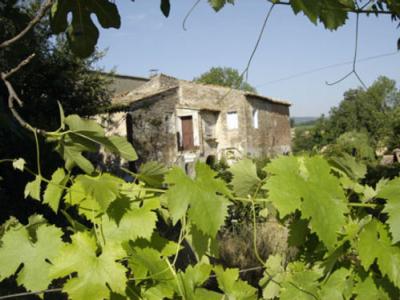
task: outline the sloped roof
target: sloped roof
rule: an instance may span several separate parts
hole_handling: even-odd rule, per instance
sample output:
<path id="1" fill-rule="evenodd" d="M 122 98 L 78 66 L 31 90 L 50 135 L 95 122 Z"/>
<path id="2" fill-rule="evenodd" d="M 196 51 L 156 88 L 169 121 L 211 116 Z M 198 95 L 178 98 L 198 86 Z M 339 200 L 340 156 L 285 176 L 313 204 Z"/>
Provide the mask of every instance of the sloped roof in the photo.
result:
<path id="1" fill-rule="evenodd" d="M 276 99 L 269 97 L 260 95 L 255 93 L 245 92 L 244 95 L 247 96 L 253 97 L 270 102 L 275 104 L 279 104 L 287 106 L 291 106 L 292 104 L 289 102 L 284 100 Z"/>
<path id="2" fill-rule="evenodd" d="M 182 80 L 164 74 L 160 74 L 153 77 L 148 81 L 133 90 L 118 95 L 112 99 L 111 110 L 118 108 L 126 107 L 135 102 L 143 100 L 170 92 L 177 89 L 181 83 L 189 84 L 195 88 L 197 86 L 208 87 L 213 90 L 223 91 L 223 93 L 228 93 L 233 92 L 238 93 L 244 96 L 254 97 L 263 100 L 276 104 L 288 106 L 292 104 L 286 101 L 275 99 L 257 94 L 221 86 L 198 83 L 190 81 Z"/>
<path id="3" fill-rule="evenodd" d="M 176 89 L 179 85 L 179 81 L 175 78 L 162 74 L 160 74 L 151 78 L 149 81 L 134 89 L 130 91 L 118 95 L 112 99 L 112 107 L 117 106 L 124 105 L 128 105 L 134 102 L 151 97 L 157 95 L 162 94 L 172 89 Z"/>

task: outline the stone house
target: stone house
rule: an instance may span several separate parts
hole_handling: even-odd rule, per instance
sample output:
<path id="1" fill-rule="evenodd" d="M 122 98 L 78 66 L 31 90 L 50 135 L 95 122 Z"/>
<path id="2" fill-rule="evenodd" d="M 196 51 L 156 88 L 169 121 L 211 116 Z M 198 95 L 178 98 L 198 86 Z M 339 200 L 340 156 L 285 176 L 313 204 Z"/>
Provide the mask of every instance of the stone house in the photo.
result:
<path id="1" fill-rule="evenodd" d="M 134 146 L 139 156 L 139 163 L 154 160 L 162 162 L 168 165 L 176 164 L 184 166 L 198 159 L 205 161 L 224 157 L 229 160 L 244 156 L 267 156 L 291 152 L 291 138 L 289 114 L 290 103 L 255 94 L 218 86 L 201 84 L 177 79 L 166 75 L 160 74 L 142 83 L 134 89 L 120 93 L 114 97 L 106 118 L 103 118 L 103 123 L 110 132 L 125 135 Z"/>

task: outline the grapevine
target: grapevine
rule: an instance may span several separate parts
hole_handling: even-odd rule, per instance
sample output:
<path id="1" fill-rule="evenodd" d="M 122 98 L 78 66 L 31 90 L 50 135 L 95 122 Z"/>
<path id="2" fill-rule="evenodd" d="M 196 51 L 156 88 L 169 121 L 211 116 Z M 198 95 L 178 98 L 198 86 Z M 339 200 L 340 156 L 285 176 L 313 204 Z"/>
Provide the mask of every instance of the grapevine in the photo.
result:
<path id="1" fill-rule="evenodd" d="M 400 178 L 382 181 L 375 187 L 361 184 L 366 169 L 348 157 L 329 162 L 321 156 L 284 156 L 276 158 L 265 166 L 266 178 L 259 178 L 254 163 L 248 158 L 230 167 L 234 179 L 229 185 L 205 164 L 197 162 L 195 178 L 188 177 L 180 168 L 155 168 L 156 162 L 137 173 L 135 182 L 127 182 L 111 174 L 99 171 L 82 153 L 97 151 L 100 146 L 129 160 L 137 159 L 133 147 L 120 137 L 107 137 L 97 122 L 74 116 L 62 117 L 63 123 L 58 131 L 49 133 L 47 138 L 66 161 L 64 166 L 55 170 L 49 180 L 40 173 L 40 164 L 31 169 L 22 158 L 2 161 L 13 165 L 17 171 L 25 171 L 33 174 L 33 180 L 26 185 L 25 197 L 48 206 L 56 213 L 76 210 L 77 215 L 69 218 L 70 226 L 63 228 L 50 224 L 41 215 L 33 215 L 25 226 L 12 217 L 2 225 L 0 244 L 0 280 L 15 276 L 17 283 L 33 294 L 51 292 L 63 292 L 70 299 L 112 299 L 117 296 L 126 299 L 215 299 L 276 299 L 365 299 L 365 295 L 373 295 L 377 299 L 393 299 L 398 295 L 400 284 L 399 212 Z M 251 203 L 253 217 L 254 251 L 264 275 L 256 287 L 240 279 L 241 270 L 219 265 L 215 246 L 218 232 L 223 226 L 230 206 L 237 202 Z M 280 254 L 270 255 L 265 261 L 257 252 L 256 207 L 270 203 L 278 210 L 280 222 L 288 227 L 292 236 L 296 238 L 297 256 L 287 263 Z M 179 237 L 164 236 L 158 225 L 161 222 L 179 227 Z M 178 257 L 188 249 L 194 253 L 195 260 L 177 267 Z M 380 212 L 386 218 L 377 218 L 375 212 Z M 52 282 L 65 282 L 55 288 Z M 216 277 L 216 285 L 209 284 Z"/>

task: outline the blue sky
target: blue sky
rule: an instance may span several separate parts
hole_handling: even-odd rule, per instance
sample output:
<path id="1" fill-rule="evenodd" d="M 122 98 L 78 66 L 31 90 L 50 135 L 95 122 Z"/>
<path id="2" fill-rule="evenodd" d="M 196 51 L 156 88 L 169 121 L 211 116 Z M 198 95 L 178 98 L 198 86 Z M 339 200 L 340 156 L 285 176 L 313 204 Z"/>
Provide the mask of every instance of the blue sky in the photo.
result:
<path id="1" fill-rule="evenodd" d="M 267 0 L 237 0 L 234 6 L 228 5 L 218 13 L 214 12 L 205 0 L 200 3 L 187 21 L 187 32 L 182 29 L 182 21 L 195 0 L 171 0 L 172 6 L 169 18 L 164 18 L 159 9 L 159 0 L 141 0 L 131 1 L 121 0 L 117 2 L 122 18 L 122 27 L 118 30 L 101 30 L 98 49 L 108 49 L 106 55 L 98 65 L 106 70 L 114 69 L 117 73 L 147 77 L 151 68 L 178 78 L 190 80 L 214 66 L 226 66 L 244 70 L 269 6 Z M 359 82 L 353 76 L 334 86 L 327 86 L 325 81 L 335 81 L 351 70 L 351 64 L 320 71 L 288 80 L 276 81 L 302 72 L 352 60 L 354 49 L 355 15 L 351 16 L 346 25 L 333 32 L 325 30 L 322 26 L 315 26 L 302 14 L 295 16 L 288 6 L 277 6 L 272 14 L 250 69 L 248 81 L 262 94 L 292 102 L 291 116 L 317 116 L 328 111 L 340 102 L 344 91 L 359 86 Z M 391 22 L 390 17 L 361 16 L 360 21 L 358 58 L 361 59 L 381 54 L 394 53 L 397 49 L 396 43 L 400 35 L 400 30 L 396 29 L 397 24 Z M 358 63 L 357 69 L 364 82 L 369 85 L 380 75 L 385 75 L 400 82 L 400 53 L 394 55 Z"/>

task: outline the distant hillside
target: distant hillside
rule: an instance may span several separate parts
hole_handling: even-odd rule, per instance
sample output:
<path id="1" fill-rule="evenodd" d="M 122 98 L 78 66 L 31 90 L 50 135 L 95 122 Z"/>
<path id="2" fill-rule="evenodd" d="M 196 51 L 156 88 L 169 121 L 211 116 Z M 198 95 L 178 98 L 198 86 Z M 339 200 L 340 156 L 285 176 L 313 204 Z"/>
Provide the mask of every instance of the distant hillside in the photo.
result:
<path id="1" fill-rule="evenodd" d="M 307 124 L 307 125 L 311 125 L 314 121 L 318 119 L 318 117 L 293 117 L 291 118 L 293 121 L 295 126 Z"/>

